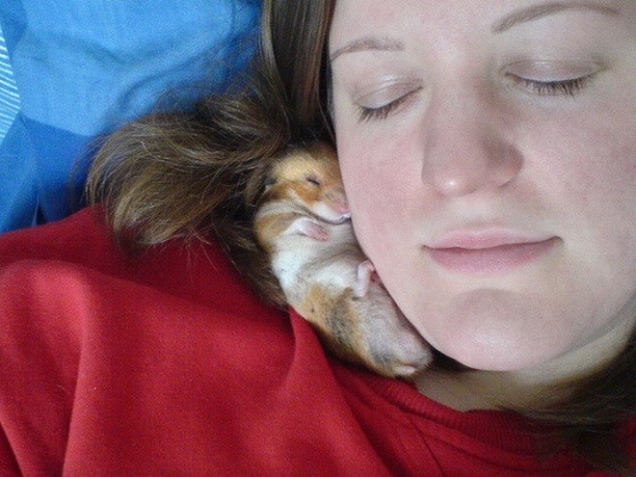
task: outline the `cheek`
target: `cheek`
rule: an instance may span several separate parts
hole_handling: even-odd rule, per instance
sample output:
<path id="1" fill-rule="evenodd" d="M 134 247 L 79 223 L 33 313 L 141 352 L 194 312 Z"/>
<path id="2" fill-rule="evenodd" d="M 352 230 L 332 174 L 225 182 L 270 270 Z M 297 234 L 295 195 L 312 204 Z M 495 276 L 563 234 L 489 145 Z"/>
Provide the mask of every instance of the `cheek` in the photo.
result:
<path id="1" fill-rule="evenodd" d="M 396 146 L 394 142 L 385 141 L 375 143 L 358 140 L 338 144 L 342 174 L 349 202 L 356 234 L 365 252 L 371 256 L 379 249 L 388 252 L 387 247 L 405 232 L 402 228 L 412 220 L 409 216 L 409 208 L 418 202 L 421 185 L 417 164 L 411 160 L 405 150 Z"/>
<path id="2" fill-rule="evenodd" d="M 589 209 L 590 213 L 616 216 L 633 213 L 636 200 L 636 99 L 631 86 L 624 85 L 624 94 L 614 90 L 611 97 L 608 93 L 583 109 L 577 109 L 569 114 L 554 114 L 546 121 L 546 115 L 533 115 L 525 125 L 529 130 L 534 132 L 529 140 L 529 155 L 538 165 L 537 173 L 545 184 L 551 184 L 553 195 L 558 196 L 562 190 L 565 200 L 575 201 L 581 206 Z"/>
<path id="3" fill-rule="evenodd" d="M 572 145 L 570 151 L 579 151 L 578 155 L 574 156 L 564 151 L 563 157 L 571 157 L 563 166 L 561 174 L 561 181 L 566 189 L 573 195 L 577 195 L 584 204 L 591 207 L 612 205 L 611 209 L 620 213 L 620 205 L 634 202 L 636 187 L 636 140 L 632 141 L 598 132 L 589 134 L 588 141 L 577 149 Z"/>
<path id="4" fill-rule="evenodd" d="M 588 236 L 583 236 L 598 249 L 599 263 L 605 264 L 608 277 L 624 276 L 636 283 L 636 209 L 636 143 L 629 146 L 615 148 L 601 159 L 591 160 L 592 165 L 584 172 L 577 174 L 578 183 L 570 186 L 574 192 L 569 195 L 575 199 L 578 196 L 582 197 L 577 211 L 582 215 L 581 226 L 588 230 Z"/>
<path id="5" fill-rule="evenodd" d="M 612 131 L 597 127 L 585 129 L 577 135 L 574 131 L 569 135 L 571 139 L 554 152 L 546 151 L 537 155 L 553 162 L 539 167 L 541 171 L 536 174 L 543 178 L 541 182 L 546 197 L 552 197 L 554 210 L 560 214 L 560 219 L 569 222 L 575 220 L 579 221 L 579 232 L 587 230 L 590 235 L 603 235 L 610 246 L 612 238 L 636 233 L 636 137 L 629 131 Z"/>
<path id="6" fill-rule="evenodd" d="M 526 149 L 527 173 L 537 191 L 537 197 L 546 211 L 547 227 L 563 239 L 568 266 L 561 282 L 575 284 L 581 290 L 586 290 L 584 300 L 596 301 L 596 306 L 618 306 L 634 293 L 636 286 L 636 136 L 630 132 L 636 124 L 628 125 L 629 115 L 623 114 L 625 128 L 616 128 L 617 121 L 591 116 L 588 122 L 558 121 L 552 124 L 552 128 L 541 129 Z M 576 128 L 563 129 L 565 123 L 577 124 Z M 573 292 L 563 289 L 564 296 Z"/>

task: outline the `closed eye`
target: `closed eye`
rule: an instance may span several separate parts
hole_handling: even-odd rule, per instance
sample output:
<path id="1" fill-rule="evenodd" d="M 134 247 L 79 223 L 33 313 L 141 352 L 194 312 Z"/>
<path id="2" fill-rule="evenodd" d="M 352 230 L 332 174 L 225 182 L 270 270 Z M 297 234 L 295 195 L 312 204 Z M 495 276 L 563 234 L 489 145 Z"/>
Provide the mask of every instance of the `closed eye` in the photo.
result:
<path id="1" fill-rule="evenodd" d="M 360 122 L 366 122 L 374 120 L 381 120 L 385 119 L 393 112 L 403 104 L 415 93 L 420 90 L 420 87 L 384 105 L 377 107 L 358 106 L 359 110 L 359 118 Z"/>
<path id="2" fill-rule="evenodd" d="M 315 186 L 320 186 L 321 184 L 321 183 L 317 176 L 311 175 L 305 177 L 306 182 L 307 182 Z"/>
<path id="3" fill-rule="evenodd" d="M 532 93 L 543 96 L 568 96 L 575 97 L 577 93 L 586 88 L 593 78 L 594 74 L 566 80 L 550 81 L 541 81 L 524 78 L 513 75 L 509 76 L 515 85 L 520 87 Z"/>

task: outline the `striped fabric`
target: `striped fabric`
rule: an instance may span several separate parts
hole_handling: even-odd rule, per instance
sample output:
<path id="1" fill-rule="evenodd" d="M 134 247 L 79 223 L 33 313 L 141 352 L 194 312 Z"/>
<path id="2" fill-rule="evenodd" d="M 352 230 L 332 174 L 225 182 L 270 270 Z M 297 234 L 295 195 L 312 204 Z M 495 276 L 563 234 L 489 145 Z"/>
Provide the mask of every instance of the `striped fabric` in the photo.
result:
<path id="1" fill-rule="evenodd" d="M 16 85 L 14 81 L 7 50 L 1 28 L 0 29 L 0 143 L 1 143 L 9 127 L 12 123 L 19 108 L 19 97 Z"/>

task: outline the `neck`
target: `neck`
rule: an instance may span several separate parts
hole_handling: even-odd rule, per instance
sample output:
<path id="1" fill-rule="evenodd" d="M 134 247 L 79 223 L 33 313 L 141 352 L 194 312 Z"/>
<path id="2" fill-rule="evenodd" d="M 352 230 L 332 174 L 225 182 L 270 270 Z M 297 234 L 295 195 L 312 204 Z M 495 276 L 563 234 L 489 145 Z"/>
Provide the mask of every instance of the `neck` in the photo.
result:
<path id="1" fill-rule="evenodd" d="M 514 373 L 486 371 L 475 371 L 453 372 L 432 370 L 418 377 L 416 381 L 416 386 L 421 393 L 442 404 L 459 411 L 485 410 L 517 409 L 534 407 L 540 403 L 546 403 L 546 397 L 556 398 L 557 386 L 552 382 L 547 383 L 523 379 Z"/>

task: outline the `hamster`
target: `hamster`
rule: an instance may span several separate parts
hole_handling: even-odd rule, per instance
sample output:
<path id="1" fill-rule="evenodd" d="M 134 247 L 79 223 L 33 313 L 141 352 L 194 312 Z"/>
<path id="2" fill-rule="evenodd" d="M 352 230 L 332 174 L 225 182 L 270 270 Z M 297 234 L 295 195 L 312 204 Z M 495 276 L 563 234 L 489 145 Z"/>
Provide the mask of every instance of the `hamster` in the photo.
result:
<path id="1" fill-rule="evenodd" d="M 355 237 L 335 151 L 325 143 L 319 142 L 307 147 L 289 150 L 274 162 L 270 170 L 263 201 L 255 215 L 254 228 L 258 242 L 269 255 L 272 270 L 279 282 L 288 304 L 314 326 L 326 347 L 341 359 L 360 365 L 387 377 L 409 378 L 425 369 L 432 360 L 432 352 L 428 345 L 401 313 L 379 280 L 372 264 L 364 255 Z"/>

